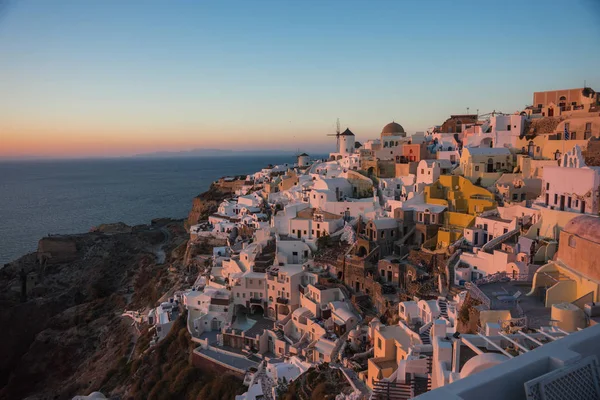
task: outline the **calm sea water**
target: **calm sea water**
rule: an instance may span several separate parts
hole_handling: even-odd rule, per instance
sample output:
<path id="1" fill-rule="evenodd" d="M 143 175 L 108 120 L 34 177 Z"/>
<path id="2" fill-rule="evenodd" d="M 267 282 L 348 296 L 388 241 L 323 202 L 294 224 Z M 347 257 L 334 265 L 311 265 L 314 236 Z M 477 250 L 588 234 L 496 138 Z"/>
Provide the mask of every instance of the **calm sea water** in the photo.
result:
<path id="1" fill-rule="evenodd" d="M 151 159 L 120 159 L 0 162 L 0 265 L 17 258 L 36 249 L 38 240 L 49 233 L 82 233 L 99 224 L 120 221 L 130 225 L 148 223 L 154 218 L 161 217 L 185 218 L 190 209 L 193 197 L 209 188 L 211 183 L 221 176 L 252 173 L 271 163 L 290 163 L 296 161 L 293 156 L 273 155 L 269 156 Z"/>

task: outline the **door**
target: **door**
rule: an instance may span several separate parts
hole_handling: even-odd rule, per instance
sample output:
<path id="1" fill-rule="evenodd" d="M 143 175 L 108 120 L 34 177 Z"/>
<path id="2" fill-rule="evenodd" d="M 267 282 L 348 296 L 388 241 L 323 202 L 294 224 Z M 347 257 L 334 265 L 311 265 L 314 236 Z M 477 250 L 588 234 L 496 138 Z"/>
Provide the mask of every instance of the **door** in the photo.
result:
<path id="1" fill-rule="evenodd" d="M 565 201 L 565 196 L 563 195 L 561 195 L 560 202 L 560 210 L 563 211 L 564 211 Z"/>
<path id="2" fill-rule="evenodd" d="M 550 194 L 546 193 L 545 198 L 545 204 L 548 205 L 549 203 L 549 195 Z"/>
<path id="3" fill-rule="evenodd" d="M 298 230 L 297 233 L 298 240 L 299 239 L 301 238 L 301 230 Z"/>
<path id="4" fill-rule="evenodd" d="M 554 113 L 554 112 L 553 108 L 549 108 L 548 111 L 548 117 L 553 117 Z"/>
<path id="5" fill-rule="evenodd" d="M 585 201 L 581 201 L 580 203 L 581 205 L 581 210 L 580 208 L 581 213 L 585 213 Z"/>
<path id="6" fill-rule="evenodd" d="M 388 282 L 392 282 L 392 271 L 387 271 L 387 280 Z"/>

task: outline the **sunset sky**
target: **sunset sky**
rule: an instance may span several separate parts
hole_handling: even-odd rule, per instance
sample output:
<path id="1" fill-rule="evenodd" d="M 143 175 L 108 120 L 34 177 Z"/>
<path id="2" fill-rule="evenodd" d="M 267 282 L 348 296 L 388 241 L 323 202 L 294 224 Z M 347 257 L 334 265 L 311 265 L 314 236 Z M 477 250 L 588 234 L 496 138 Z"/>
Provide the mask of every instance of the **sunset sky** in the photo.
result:
<path id="1" fill-rule="evenodd" d="M 513 112 L 531 103 L 533 91 L 587 86 L 600 90 L 600 1 L 586 0 L 533 2 L 529 1 L 267 1 L 31 0 L 0 1 L 0 157 L 42 156 L 67 157 L 128 155 L 161 150 L 184 150 L 193 148 L 278 149 L 326 152 L 333 149 L 335 140 L 325 135 L 334 132 L 336 118 L 355 132 L 359 141 L 377 136 L 382 126 L 394 119 L 410 133 L 441 123 L 452 113 L 497 111 Z"/>

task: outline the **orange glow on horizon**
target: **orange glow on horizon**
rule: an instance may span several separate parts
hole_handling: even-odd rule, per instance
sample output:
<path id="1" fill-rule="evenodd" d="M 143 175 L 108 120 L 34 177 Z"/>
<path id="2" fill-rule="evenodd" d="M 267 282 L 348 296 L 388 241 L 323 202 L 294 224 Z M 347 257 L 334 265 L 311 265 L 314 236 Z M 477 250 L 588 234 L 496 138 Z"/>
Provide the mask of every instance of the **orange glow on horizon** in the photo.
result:
<path id="1" fill-rule="evenodd" d="M 206 148 L 242 150 L 278 149 L 292 150 L 307 145 L 309 140 L 313 147 L 333 148 L 334 143 L 322 135 L 307 133 L 303 135 L 277 132 L 248 133 L 232 132 L 226 129 L 208 133 L 190 129 L 180 129 L 165 134 L 157 129 L 145 133 L 138 129 L 110 130 L 70 129 L 60 131 L 49 129 L 20 129 L 7 133 L 4 128 L 0 141 L 0 157 L 72 157 L 105 156 L 123 156 L 162 151 L 181 151 Z"/>

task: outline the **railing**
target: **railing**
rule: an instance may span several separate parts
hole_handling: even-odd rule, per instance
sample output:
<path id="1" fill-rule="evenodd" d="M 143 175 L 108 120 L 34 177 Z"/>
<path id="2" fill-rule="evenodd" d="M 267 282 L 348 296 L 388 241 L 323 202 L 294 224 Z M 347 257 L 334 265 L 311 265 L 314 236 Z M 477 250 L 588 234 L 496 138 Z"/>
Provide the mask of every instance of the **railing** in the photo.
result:
<path id="1" fill-rule="evenodd" d="M 288 304 L 289 300 L 284 298 L 278 297 L 277 296 L 277 300 L 276 298 L 277 303 L 282 304 Z"/>
<path id="2" fill-rule="evenodd" d="M 499 282 L 514 281 L 526 282 L 530 281 L 530 274 L 509 274 L 506 272 L 498 272 L 496 273 L 487 275 L 473 282 L 476 286 L 480 286 L 484 284 Z"/>
<path id="3" fill-rule="evenodd" d="M 483 246 L 482 246 L 481 250 L 486 252 L 489 250 L 491 250 L 496 246 L 502 243 L 520 232 L 520 227 L 517 228 L 493 239 L 487 243 Z"/>

